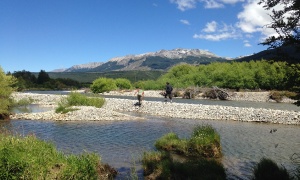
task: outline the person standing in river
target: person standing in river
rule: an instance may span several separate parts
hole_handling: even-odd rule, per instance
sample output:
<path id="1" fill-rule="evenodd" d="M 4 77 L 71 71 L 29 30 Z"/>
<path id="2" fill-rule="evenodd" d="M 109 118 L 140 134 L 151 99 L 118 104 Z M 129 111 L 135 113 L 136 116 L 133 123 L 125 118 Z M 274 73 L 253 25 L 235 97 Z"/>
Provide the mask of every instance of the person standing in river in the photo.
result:
<path id="1" fill-rule="evenodd" d="M 137 93 L 138 105 L 141 106 L 143 98 L 144 98 L 144 90 L 138 87 L 137 87 L 135 91 L 135 95 L 134 93 L 135 96 Z"/>
<path id="2" fill-rule="evenodd" d="M 167 97 L 169 97 L 171 103 L 172 101 L 172 94 L 173 88 L 170 84 L 169 82 L 166 83 L 165 92 L 165 100 L 167 103 Z"/>

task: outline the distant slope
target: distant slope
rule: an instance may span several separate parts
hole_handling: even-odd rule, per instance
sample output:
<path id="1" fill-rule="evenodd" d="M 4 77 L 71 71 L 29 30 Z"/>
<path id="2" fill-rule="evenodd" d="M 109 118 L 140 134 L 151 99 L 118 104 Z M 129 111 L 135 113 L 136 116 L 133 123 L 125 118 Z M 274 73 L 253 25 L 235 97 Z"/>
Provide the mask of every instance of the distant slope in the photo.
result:
<path id="1" fill-rule="evenodd" d="M 166 73 L 165 71 L 112 71 L 108 72 L 48 72 L 49 76 L 53 79 L 60 78 L 67 78 L 75 80 L 80 82 L 87 83 L 91 83 L 96 79 L 100 77 L 115 78 L 125 78 L 129 80 L 133 83 L 137 81 L 144 80 L 155 80 L 162 75 Z M 33 73 L 37 78 L 38 74 L 39 73 Z"/>
<path id="2" fill-rule="evenodd" d="M 250 56 L 247 56 L 240 58 L 235 59 L 235 61 L 246 61 L 248 62 L 252 60 L 260 60 L 264 59 L 265 60 L 284 61 L 291 63 L 300 63 L 300 50 L 298 50 L 294 47 L 289 46 L 289 47 L 280 48 L 276 49 L 272 49 L 259 52 Z"/>
<path id="3" fill-rule="evenodd" d="M 98 63 L 100 64 L 95 63 L 91 64 L 92 63 L 81 65 L 75 65 L 68 69 L 63 72 L 98 72 L 121 71 L 144 70 L 160 70 L 164 71 L 167 70 L 173 66 L 180 63 L 197 64 L 208 64 L 214 62 L 228 62 L 228 58 L 220 57 L 210 52 L 205 50 L 195 49 L 184 49 L 179 48 L 171 50 L 162 50 L 155 52 L 146 53 L 137 55 L 129 55 L 122 57 L 116 57 L 111 59 L 105 63 Z"/>

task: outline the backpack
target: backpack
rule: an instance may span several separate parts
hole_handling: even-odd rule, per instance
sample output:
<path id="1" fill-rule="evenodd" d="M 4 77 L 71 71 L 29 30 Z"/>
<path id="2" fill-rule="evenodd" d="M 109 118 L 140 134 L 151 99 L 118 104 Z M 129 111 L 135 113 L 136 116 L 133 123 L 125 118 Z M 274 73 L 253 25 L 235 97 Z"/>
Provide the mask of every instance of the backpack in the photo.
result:
<path id="1" fill-rule="evenodd" d="M 166 90 L 166 91 L 171 92 L 172 92 L 173 89 L 171 85 L 167 85 Z"/>

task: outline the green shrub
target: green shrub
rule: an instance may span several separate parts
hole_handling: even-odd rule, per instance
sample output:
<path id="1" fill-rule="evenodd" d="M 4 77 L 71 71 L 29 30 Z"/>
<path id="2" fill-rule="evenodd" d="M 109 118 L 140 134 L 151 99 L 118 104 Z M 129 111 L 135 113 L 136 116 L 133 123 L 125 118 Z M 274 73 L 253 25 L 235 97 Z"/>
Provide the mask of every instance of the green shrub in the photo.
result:
<path id="1" fill-rule="evenodd" d="M 189 140 L 188 144 L 189 150 L 189 154 L 204 157 L 221 157 L 221 153 L 220 138 L 219 134 L 209 125 L 204 125 L 200 126 L 197 126 L 194 130 L 192 136 Z"/>
<path id="2" fill-rule="evenodd" d="M 155 147 L 159 150 L 172 151 L 176 152 L 180 154 L 186 154 L 187 152 L 187 140 L 183 140 L 179 139 L 179 137 L 174 133 L 169 133 L 159 138 L 155 143 Z"/>
<path id="3" fill-rule="evenodd" d="M 122 78 L 117 78 L 116 80 L 115 78 L 116 87 L 117 85 L 118 89 L 132 89 L 132 87 L 131 83 L 128 79 Z"/>
<path id="4" fill-rule="evenodd" d="M 8 119 L 9 117 L 9 112 L 10 108 L 12 105 L 12 101 L 10 98 L 11 93 L 15 90 L 13 87 L 16 82 L 17 82 L 15 78 L 14 77 L 9 75 L 5 75 L 5 74 L 0 66 L 0 69 L 0 107 L 0 119 Z"/>
<path id="5" fill-rule="evenodd" d="M 160 138 L 155 142 L 155 146 L 158 150 L 162 150 L 171 152 L 171 151 L 184 156 L 203 157 L 208 157 L 210 158 L 215 157 L 213 158 L 221 157 L 220 137 L 219 134 L 209 125 L 204 125 L 200 126 L 197 126 L 194 130 L 192 135 L 190 139 L 181 139 L 174 133 L 169 133 L 165 135 Z"/>
<path id="6" fill-rule="evenodd" d="M 278 167 L 278 165 L 270 159 L 262 158 L 258 164 L 254 167 L 253 173 L 254 175 L 253 180 L 287 180 L 291 179 L 286 169 Z"/>
<path id="7" fill-rule="evenodd" d="M 94 80 L 91 86 L 91 91 L 94 93 L 99 93 L 108 92 L 114 90 L 118 89 L 117 88 L 115 80 L 110 78 L 105 78 L 101 77 L 103 78 L 99 78 L 95 80 Z"/>
<path id="8" fill-rule="evenodd" d="M 31 98 L 23 98 L 17 101 L 13 101 L 13 105 L 11 105 L 16 107 L 19 106 L 26 106 L 33 103 L 34 100 Z"/>
<path id="9" fill-rule="evenodd" d="M 39 140 L 33 136 L 28 136 L 24 137 L 18 136 L 14 136 L 4 133 L 0 133 L 0 179 L 103 179 L 98 172 L 99 166 L 103 166 L 100 162 L 100 157 L 95 154 L 70 155 L 66 155 L 56 150 L 53 144 Z M 104 174 L 109 176 L 105 179 L 111 179 L 113 175 L 106 172 L 101 172 Z"/>

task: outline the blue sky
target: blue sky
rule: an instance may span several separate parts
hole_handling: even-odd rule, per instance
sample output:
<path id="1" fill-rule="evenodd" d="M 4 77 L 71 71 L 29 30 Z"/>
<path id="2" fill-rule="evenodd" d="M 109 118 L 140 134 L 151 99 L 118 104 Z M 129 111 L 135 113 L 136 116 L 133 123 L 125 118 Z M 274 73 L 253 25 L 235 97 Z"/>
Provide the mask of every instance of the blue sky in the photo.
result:
<path id="1" fill-rule="evenodd" d="M 219 56 L 231 58 L 253 54 L 268 48 L 259 44 L 265 37 L 275 33 L 271 30 L 263 27 L 271 21 L 266 11 L 257 4 L 257 0 L 125 0 L 22 0 L 0 0 L 0 65 L 5 72 L 11 72 L 24 70 L 38 73 L 41 70 L 50 71 L 61 68 L 68 68 L 73 65 L 84 64 L 92 62 L 105 62 L 114 57 L 158 51 L 162 49 L 169 50 L 176 48 L 197 49 L 207 50 Z"/>

